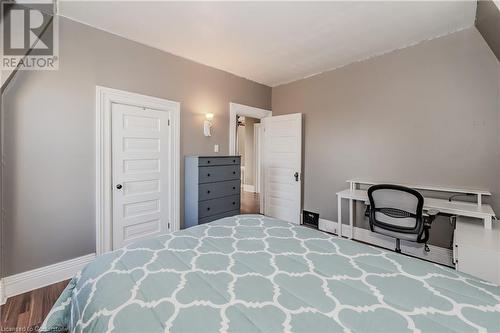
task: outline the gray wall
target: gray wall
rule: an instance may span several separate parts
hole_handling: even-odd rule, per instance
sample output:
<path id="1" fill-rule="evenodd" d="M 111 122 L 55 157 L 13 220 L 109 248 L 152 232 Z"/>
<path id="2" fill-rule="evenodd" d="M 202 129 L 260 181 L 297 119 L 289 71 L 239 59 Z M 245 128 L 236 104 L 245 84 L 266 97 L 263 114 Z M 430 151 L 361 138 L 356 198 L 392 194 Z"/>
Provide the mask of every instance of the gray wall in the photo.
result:
<path id="1" fill-rule="evenodd" d="M 255 185 L 254 180 L 255 165 L 254 144 L 254 125 L 260 122 L 260 120 L 255 118 L 247 117 L 245 119 L 245 125 L 244 129 L 245 133 L 245 164 L 244 162 L 245 170 L 245 175 L 244 184 L 251 185 Z"/>
<path id="2" fill-rule="evenodd" d="M 75 22 L 60 18 L 60 66 L 58 71 L 23 72 L 18 74 L 4 95 L 5 131 L 5 206 L 7 215 L 5 225 L 5 276 L 95 252 L 95 86 L 99 85 L 173 100 L 181 103 L 181 158 L 189 154 L 213 154 L 213 144 L 220 144 L 220 154 L 228 154 L 229 101 L 269 109 L 271 105 L 271 89 L 267 87 L 206 66 L 201 65 Z M 214 113 L 213 137 L 205 138 L 202 129 L 205 111 Z"/>
<path id="3" fill-rule="evenodd" d="M 245 127 L 243 126 L 237 126 L 237 134 L 236 132 L 237 138 L 237 155 L 241 155 L 241 165 L 244 166 L 245 162 Z"/>
<path id="4" fill-rule="evenodd" d="M 320 212 L 322 218 L 337 221 L 336 192 L 347 188 L 346 180 L 353 177 L 456 186 L 488 187 L 495 195 L 494 207 L 500 216 L 500 135 L 499 119 L 500 107 L 500 64 L 475 27 L 456 33 L 295 82 L 274 88 L 272 92 L 272 115 L 301 112 L 305 115 L 304 209 Z"/>

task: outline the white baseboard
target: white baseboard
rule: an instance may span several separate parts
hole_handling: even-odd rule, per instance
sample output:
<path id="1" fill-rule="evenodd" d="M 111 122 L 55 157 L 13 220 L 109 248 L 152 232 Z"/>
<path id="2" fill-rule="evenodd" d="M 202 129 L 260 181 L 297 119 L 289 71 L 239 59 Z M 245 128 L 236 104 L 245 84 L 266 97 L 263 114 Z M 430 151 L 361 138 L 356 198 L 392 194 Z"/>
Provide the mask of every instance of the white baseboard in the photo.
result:
<path id="1" fill-rule="evenodd" d="M 423 244 L 415 243 L 402 240 L 401 243 L 401 253 L 449 266 L 452 266 L 452 250 L 429 244 L 430 252 L 425 252 Z M 394 251 L 395 246 L 395 242 L 394 238 L 374 233 L 367 229 L 354 227 L 354 239 Z M 319 229 L 330 233 L 337 234 L 338 223 L 333 221 L 323 219 L 319 219 Z M 342 224 L 342 237 L 350 237 L 352 232 L 351 227 L 348 225 Z"/>
<path id="2" fill-rule="evenodd" d="M 255 187 L 254 185 L 244 184 L 243 185 L 243 190 L 246 192 L 255 192 Z"/>
<path id="3" fill-rule="evenodd" d="M 49 285 L 58 282 L 71 278 L 79 271 L 96 257 L 95 253 L 94 253 L 36 269 L 6 277 L 0 280 L 0 304 L 4 304 L 7 298 Z"/>

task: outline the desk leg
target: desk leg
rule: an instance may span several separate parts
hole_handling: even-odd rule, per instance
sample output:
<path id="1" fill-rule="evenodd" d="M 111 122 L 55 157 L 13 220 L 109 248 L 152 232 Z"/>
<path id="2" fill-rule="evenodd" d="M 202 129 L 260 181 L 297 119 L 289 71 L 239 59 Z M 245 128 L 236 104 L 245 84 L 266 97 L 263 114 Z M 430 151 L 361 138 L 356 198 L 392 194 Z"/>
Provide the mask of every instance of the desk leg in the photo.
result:
<path id="1" fill-rule="evenodd" d="M 338 196 L 338 219 L 337 217 L 338 222 L 337 233 L 338 237 L 342 237 L 342 215 L 341 208 L 342 200 L 341 196 Z"/>
<path id="2" fill-rule="evenodd" d="M 349 239 L 352 239 L 353 237 L 353 233 L 354 225 L 353 227 L 354 211 L 353 207 L 354 209 L 353 199 L 349 199 L 349 222 L 351 229 L 351 233 L 349 237 Z"/>
<path id="3" fill-rule="evenodd" d="M 490 216 L 485 218 L 484 219 L 484 228 L 490 230 L 492 229 L 492 217 Z"/>

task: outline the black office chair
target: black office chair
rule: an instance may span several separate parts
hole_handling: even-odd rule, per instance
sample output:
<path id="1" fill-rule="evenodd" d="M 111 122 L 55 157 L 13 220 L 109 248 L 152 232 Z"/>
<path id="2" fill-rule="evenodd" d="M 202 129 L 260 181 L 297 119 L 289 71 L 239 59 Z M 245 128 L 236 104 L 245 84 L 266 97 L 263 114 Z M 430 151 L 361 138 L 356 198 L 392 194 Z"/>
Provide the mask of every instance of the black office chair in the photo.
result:
<path id="1" fill-rule="evenodd" d="M 425 251 L 430 252 L 427 243 L 432 222 L 438 212 L 436 211 L 428 211 L 426 216 L 423 213 L 424 198 L 420 193 L 413 189 L 403 186 L 387 184 L 372 185 L 368 190 L 368 195 L 370 203 L 369 212 L 369 221 L 371 231 L 396 238 L 396 252 L 401 252 L 400 243 L 401 239 L 425 244 Z"/>

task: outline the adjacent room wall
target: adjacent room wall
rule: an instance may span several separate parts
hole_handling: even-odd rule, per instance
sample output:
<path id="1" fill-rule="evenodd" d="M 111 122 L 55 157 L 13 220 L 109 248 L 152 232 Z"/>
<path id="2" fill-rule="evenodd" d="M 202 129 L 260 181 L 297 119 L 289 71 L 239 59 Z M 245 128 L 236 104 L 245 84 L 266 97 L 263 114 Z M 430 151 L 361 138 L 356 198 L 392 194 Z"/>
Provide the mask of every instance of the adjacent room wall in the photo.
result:
<path id="1" fill-rule="evenodd" d="M 97 85 L 173 100 L 181 103 L 181 160 L 188 154 L 213 154 L 213 144 L 220 144 L 220 154 L 228 154 L 229 103 L 234 102 L 266 109 L 271 107 L 271 88 L 116 36 L 61 17 L 60 22 L 60 62 L 58 71 L 19 72 L 4 96 L 5 136 L 5 197 L 6 219 L 4 233 L 5 267 L 4 276 L 10 275 L 95 252 L 95 90 Z M 203 121 L 205 112 L 214 112 L 213 136 L 208 138 L 203 135 Z"/>
<path id="2" fill-rule="evenodd" d="M 236 133 L 237 139 L 237 155 L 241 155 L 241 166 L 244 166 L 245 164 L 245 127 L 243 126 L 237 126 L 237 135 Z"/>
<path id="3" fill-rule="evenodd" d="M 245 131 L 245 175 L 244 184 L 255 186 L 255 165 L 254 142 L 254 126 L 256 123 L 260 123 L 260 119 L 253 118 L 249 117 L 245 117 L 245 125 L 244 129 Z"/>
<path id="4" fill-rule="evenodd" d="M 337 221 L 336 192 L 347 188 L 346 180 L 354 177 L 425 184 L 438 184 L 454 186 L 487 187 L 494 193 L 493 207 L 500 216 L 499 114 L 500 64 L 475 27 L 462 31 L 305 79 L 273 88 L 272 105 L 273 115 L 302 112 L 305 120 L 304 208 L 321 214 L 321 218 Z"/>

